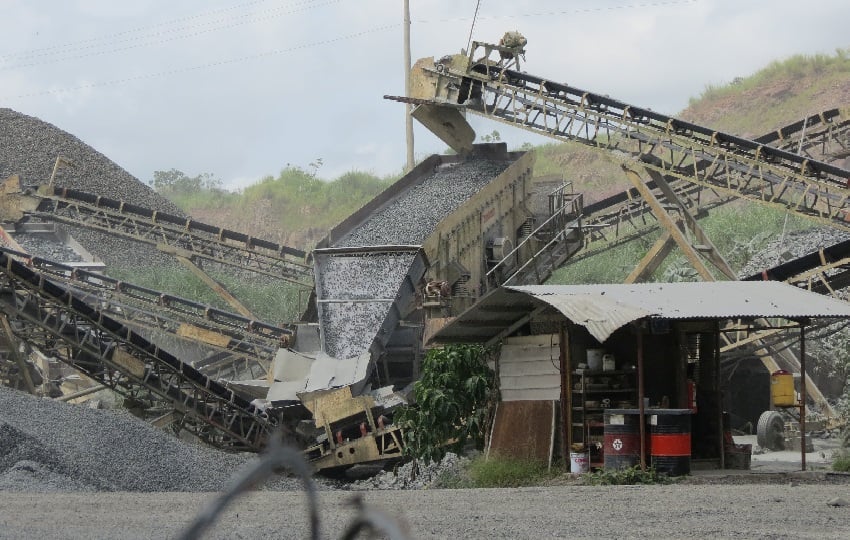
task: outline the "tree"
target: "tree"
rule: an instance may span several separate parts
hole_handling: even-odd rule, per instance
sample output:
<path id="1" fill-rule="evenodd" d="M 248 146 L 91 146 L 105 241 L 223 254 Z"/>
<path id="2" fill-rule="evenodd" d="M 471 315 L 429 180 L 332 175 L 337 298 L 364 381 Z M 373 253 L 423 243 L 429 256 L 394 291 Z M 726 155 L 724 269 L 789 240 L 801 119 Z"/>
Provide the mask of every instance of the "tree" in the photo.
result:
<path id="1" fill-rule="evenodd" d="M 404 428 L 405 454 L 426 460 L 440 460 L 448 450 L 458 452 L 470 441 L 478 448 L 482 448 L 489 419 L 490 405 L 496 394 L 494 371 L 489 368 L 487 363 L 493 351 L 478 345 L 454 345 L 430 350 L 423 361 L 421 379 L 414 384 L 415 404 L 401 408 L 394 413 L 394 422 Z"/>
<path id="2" fill-rule="evenodd" d="M 222 191 L 222 181 L 210 173 L 202 173 L 194 177 L 190 177 L 183 172 L 173 168 L 168 171 L 154 171 L 153 176 L 152 187 L 158 192 L 165 195 L 184 194 L 194 193 L 200 191 Z"/>

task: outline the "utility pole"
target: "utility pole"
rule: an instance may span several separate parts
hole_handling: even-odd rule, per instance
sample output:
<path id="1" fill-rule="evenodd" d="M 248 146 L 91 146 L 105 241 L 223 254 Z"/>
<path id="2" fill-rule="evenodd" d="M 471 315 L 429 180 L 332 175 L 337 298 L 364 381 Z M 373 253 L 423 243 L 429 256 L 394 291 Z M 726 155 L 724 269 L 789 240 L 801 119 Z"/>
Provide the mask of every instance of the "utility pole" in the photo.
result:
<path id="1" fill-rule="evenodd" d="M 403 52 L 404 58 L 405 97 L 410 97 L 410 87 L 411 83 L 410 78 L 411 63 L 410 40 L 410 17 L 409 0 L 404 0 L 404 38 Z M 408 172 L 414 168 L 415 164 L 414 151 L 413 124 L 411 114 L 413 104 L 405 104 L 404 110 L 405 115 L 407 161 L 405 172 Z"/>

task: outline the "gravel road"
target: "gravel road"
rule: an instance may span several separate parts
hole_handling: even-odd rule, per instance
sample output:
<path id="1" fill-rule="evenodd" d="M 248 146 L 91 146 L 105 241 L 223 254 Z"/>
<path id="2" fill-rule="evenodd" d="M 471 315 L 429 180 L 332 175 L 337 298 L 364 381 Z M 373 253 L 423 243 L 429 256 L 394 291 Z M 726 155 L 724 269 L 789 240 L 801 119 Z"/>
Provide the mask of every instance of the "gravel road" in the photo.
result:
<path id="1" fill-rule="evenodd" d="M 412 538 L 534 538 L 707 538 L 712 537 L 845 539 L 850 537 L 850 506 L 829 506 L 828 501 L 836 497 L 848 498 L 848 485 L 750 485 L 687 485 L 592 487 L 570 486 L 539 488 L 360 492 L 366 504 L 404 521 Z M 0 538 L 136 539 L 177 537 L 191 519 L 214 495 L 202 493 L 133 493 L 60 494 L 0 493 Z M 239 500 L 220 517 L 207 538 L 308 538 L 306 499 L 300 492 L 254 492 Z M 319 494 L 323 538 L 340 538 L 354 516 L 351 492 L 324 491 Z"/>

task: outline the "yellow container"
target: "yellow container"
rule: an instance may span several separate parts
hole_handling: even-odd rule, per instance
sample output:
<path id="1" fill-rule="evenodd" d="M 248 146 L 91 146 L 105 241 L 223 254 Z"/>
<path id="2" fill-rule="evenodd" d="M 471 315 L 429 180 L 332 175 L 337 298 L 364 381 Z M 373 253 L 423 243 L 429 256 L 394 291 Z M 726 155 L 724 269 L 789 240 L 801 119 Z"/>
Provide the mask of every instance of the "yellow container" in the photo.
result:
<path id="1" fill-rule="evenodd" d="M 785 370 L 779 370 L 771 374 L 771 397 L 774 406 L 793 406 L 797 404 L 793 375 Z"/>

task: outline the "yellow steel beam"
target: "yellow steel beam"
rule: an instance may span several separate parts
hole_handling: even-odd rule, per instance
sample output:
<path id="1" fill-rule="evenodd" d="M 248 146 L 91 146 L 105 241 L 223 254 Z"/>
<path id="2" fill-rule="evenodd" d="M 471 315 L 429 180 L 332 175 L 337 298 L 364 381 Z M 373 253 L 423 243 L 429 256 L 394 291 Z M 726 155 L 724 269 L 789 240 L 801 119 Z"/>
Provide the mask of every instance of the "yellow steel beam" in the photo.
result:
<path id="1" fill-rule="evenodd" d="M 198 277 L 212 290 L 228 303 L 234 309 L 240 314 L 253 320 L 258 320 L 256 316 L 236 298 L 224 288 L 225 287 L 212 278 L 193 262 L 189 259 L 180 255 L 175 255 L 176 259 Z"/>

